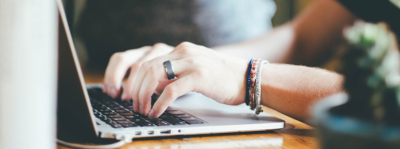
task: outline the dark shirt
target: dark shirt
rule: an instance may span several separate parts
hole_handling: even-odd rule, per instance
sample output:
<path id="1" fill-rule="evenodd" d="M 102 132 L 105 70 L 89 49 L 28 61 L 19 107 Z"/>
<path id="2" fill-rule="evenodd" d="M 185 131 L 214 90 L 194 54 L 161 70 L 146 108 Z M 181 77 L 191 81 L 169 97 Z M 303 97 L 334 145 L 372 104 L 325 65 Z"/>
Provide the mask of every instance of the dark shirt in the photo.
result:
<path id="1" fill-rule="evenodd" d="M 392 31 L 396 34 L 398 43 L 400 43 L 400 6 L 395 4 L 389 0 L 338 0 L 340 3 L 355 15 L 360 18 L 368 22 L 372 22 L 374 23 L 381 22 L 385 22 L 391 27 Z M 391 1 L 395 1 L 397 0 L 393 0 Z"/>
<path id="2" fill-rule="evenodd" d="M 188 41 L 205 46 L 210 47 L 233 43 L 253 38 L 266 32 L 272 28 L 271 19 L 275 12 L 275 3 L 271 0 L 253 0 L 249 1 L 245 0 L 120 0 L 116 1 L 104 0 L 88 0 L 85 8 L 78 24 L 76 32 L 84 42 L 88 53 L 89 63 L 101 68 L 105 68 L 111 55 L 116 52 L 123 51 L 148 45 L 152 45 L 158 42 L 162 42 L 174 46 L 184 41 Z"/>

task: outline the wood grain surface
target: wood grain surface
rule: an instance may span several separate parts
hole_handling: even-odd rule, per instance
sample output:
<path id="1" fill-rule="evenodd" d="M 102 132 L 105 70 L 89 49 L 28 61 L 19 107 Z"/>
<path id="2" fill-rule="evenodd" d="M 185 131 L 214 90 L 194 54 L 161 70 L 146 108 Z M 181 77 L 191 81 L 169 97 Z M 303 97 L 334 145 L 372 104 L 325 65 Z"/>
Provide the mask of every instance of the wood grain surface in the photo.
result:
<path id="1" fill-rule="evenodd" d="M 217 134 L 211 135 L 187 136 L 182 136 L 158 138 L 135 139 L 130 143 L 123 146 L 119 149 L 212 149 L 216 148 L 237 149 L 249 148 L 253 149 L 264 148 L 272 148 L 281 149 L 279 148 L 289 149 L 293 148 L 300 149 L 312 149 L 319 148 L 315 134 L 314 128 L 306 124 L 289 117 L 267 107 L 263 107 L 264 111 L 286 121 L 286 125 L 284 129 L 279 130 L 258 132 L 244 133 Z M 86 83 L 101 83 L 103 79 L 102 72 L 94 71 L 85 71 L 84 74 Z M 58 149 L 69 149 L 69 147 L 58 145 Z"/>

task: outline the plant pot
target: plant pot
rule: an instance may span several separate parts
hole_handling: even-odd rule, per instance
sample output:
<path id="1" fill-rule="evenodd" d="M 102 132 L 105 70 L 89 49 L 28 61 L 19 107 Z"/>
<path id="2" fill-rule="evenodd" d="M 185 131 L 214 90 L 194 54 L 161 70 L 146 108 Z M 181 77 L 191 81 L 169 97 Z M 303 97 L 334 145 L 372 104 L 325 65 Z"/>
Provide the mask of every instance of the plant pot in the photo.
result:
<path id="1" fill-rule="evenodd" d="M 312 113 L 314 117 L 314 121 L 316 125 L 317 130 L 321 148 L 326 149 L 353 149 L 357 148 L 372 149 L 400 149 L 400 127 L 395 127 L 382 124 L 363 121 L 348 117 L 340 115 L 333 114 L 330 110 L 332 107 L 339 106 L 347 101 L 348 96 L 344 93 L 340 93 L 325 98 L 319 101 L 314 107 Z"/>

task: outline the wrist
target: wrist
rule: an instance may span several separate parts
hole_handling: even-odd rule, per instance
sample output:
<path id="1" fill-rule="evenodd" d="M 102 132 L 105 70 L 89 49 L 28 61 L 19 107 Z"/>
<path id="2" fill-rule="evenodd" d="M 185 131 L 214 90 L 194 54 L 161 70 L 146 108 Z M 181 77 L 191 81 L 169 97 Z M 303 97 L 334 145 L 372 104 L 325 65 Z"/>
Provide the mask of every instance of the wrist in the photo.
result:
<path id="1" fill-rule="evenodd" d="M 235 72 L 235 77 L 237 81 L 235 81 L 237 85 L 235 105 L 237 105 L 245 103 L 246 92 L 246 88 L 247 76 L 248 66 L 250 59 L 245 59 L 236 57 L 232 57 L 232 63 L 235 65 L 230 65 Z"/>

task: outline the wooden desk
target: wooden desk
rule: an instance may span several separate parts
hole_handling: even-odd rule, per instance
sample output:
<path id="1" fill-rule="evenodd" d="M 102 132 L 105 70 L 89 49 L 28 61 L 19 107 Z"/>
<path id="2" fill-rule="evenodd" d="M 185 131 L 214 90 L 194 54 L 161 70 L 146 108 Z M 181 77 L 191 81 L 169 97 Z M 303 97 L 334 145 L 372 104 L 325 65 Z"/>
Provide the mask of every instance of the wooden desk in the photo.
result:
<path id="1" fill-rule="evenodd" d="M 244 133 L 222 134 L 211 135 L 193 136 L 181 136 L 165 138 L 138 139 L 134 139 L 132 143 L 127 144 L 119 149 L 197 149 L 220 148 L 227 148 L 231 149 L 240 148 L 249 148 L 253 149 L 258 148 L 282 148 L 289 149 L 293 148 L 300 149 L 305 149 L 318 148 L 317 140 L 315 136 L 315 130 L 308 125 L 289 117 L 269 108 L 263 107 L 264 111 L 286 121 L 286 128 L 280 130 L 260 132 Z M 95 72 L 91 71 L 89 72 L 85 72 L 85 81 L 88 83 L 101 83 L 103 78 L 102 72 Z M 69 149 L 68 147 L 58 146 L 58 149 Z"/>

